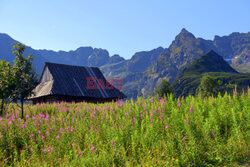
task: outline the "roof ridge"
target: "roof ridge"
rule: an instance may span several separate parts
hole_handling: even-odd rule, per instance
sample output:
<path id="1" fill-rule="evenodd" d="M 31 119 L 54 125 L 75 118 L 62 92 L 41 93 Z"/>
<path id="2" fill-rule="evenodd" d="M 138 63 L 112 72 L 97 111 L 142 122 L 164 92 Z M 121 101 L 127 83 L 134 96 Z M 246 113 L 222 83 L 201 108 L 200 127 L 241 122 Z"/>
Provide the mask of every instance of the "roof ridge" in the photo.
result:
<path id="1" fill-rule="evenodd" d="M 64 66 L 77 67 L 82 67 L 87 68 L 85 67 L 92 68 L 97 68 L 99 67 L 91 66 L 87 66 L 73 65 L 65 64 L 57 63 L 49 62 L 45 62 L 45 65 L 49 64 L 58 65 Z"/>

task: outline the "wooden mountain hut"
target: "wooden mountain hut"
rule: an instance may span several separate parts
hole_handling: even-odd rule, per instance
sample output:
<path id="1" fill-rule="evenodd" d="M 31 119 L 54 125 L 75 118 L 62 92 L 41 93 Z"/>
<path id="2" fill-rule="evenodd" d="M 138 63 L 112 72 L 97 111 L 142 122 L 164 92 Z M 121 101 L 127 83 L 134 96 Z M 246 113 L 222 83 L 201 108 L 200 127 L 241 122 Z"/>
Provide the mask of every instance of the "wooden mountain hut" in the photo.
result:
<path id="1" fill-rule="evenodd" d="M 67 102 L 80 102 L 84 101 L 89 102 L 98 103 L 114 101 L 125 98 L 127 97 L 119 90 L 106 80 L 99 68 L 95 67 L 77 66 L 68 65 L 51 63 L 46 62 L 40 79 L 39 83 L 33 91 L 34 94 L 27 99 L 30 100 L 35 104 L 37 103 L 56 102 L 64 101 Z"/>

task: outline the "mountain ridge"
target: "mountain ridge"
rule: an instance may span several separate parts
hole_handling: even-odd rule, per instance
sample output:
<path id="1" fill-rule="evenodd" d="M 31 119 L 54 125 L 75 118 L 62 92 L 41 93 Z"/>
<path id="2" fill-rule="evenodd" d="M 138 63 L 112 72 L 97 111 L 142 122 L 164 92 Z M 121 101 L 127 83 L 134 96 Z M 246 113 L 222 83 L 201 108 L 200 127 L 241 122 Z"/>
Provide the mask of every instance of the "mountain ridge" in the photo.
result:
<path id="1" fill-rule="evenodd" d="M 239 33 L 235 32 L 230 34 L 227 36 L 214 36 L 214 40 L 206 40 L 202 38 L 197 38 L 187 30 L 184 27 L 178 35 L 177 35 L 168 48 L 159 47 L 148 51 L 144 51 L 136 52 L 129 60 L 117 55 L 110 56 L 108 51 L 105 49 L 97 48 L 93 48 L 89 46 L 83 47 L 78 47 L 77 49 L 68 51 L 57 51 L 42 49 L 37 50 L 27 46 L 25 53 L 25 57 L 31 52 L 34 56 L 34 65 L 40 74 L 45 62 L 50 62 L 73 65 L 91 66 L 95 66 L 99 67 L 107 78 L 119 78 L 124 79 L 123 91 L 129 94 L 128 97 L 131 97 L 152 95 L 155 85 L 159 83 L 163 78 L 167 78 L 172 83 L 175 79 L 180 71 L 191 64 L 195 60 L 208 51 L 212 49 L 220 55 L 228 62 L 238 70 L 250 71 L 250 32 L 246 33 Z M 0 33 L 0 59 L 3 59 L 12 62 L 15 56 L 11 56 L 11 42 L 17 42 L 7 34 Z"/>
<path id="2" fill-rule="evenodd" d="M 185 29 L 183 29 L 180 34 L 178 34 L 168 48 L 166 48 L 155 63 L 147 69 L 147 72 L 143 74 L 143 78 L 140 82 L 139 90 L 138 95 L 148 96 L 152 96 L 155 85 L 157 85 L 164 77 L 171 82 L 169 83 L 173 83 L 179 72 L 186 67 L 187 67 L 195 60 L 207 52 L 212 49 L 220 55 L 228 62 L 236 68 L 240 65 L 246 68 L 246 71 L 250 71 L 250 58 L 250 33 L 235 33 L 229 37 L 227 36 L 217 38 L 216 41 L 206 40 L 200 38 L 196 38 L 193 34 L 189 32 Z M 239 58 L 241 62 L 238 64 L 232 64 L 233 60 L 240 55 L 244 55 Z M 227 49 L 223 48 L 231 48 L 230 56 L 227 56 Z M 236 39 L 231 39 L 232 36 L 236 37 Z M 241 42 L 243 43 L 241 46 Z"/>

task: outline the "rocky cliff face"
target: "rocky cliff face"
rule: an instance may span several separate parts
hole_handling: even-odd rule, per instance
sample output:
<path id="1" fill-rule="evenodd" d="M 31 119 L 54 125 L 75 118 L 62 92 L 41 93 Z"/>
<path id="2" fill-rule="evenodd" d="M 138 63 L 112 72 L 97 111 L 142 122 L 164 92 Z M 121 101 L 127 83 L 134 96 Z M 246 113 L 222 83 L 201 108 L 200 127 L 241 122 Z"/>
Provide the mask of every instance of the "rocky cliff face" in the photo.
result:
<path id="1" fill-rule="evenodd" d="M 213 44 L 216 48 L 217 53 L 221 55 L 224 59 L 229 60 L 231 60 L 233 64 L 240 65 L 245 65 L 250 66 L 250 60 L 249 62 L 250 56 L 250 32 L 246 33 L 233 33 L 228 36 L 218 37 L 220 36 L 215 36 L 214 41 L 213 39 Z"/>
<path id="2" fill-rule="evenodd" d="M 162 78 L 166 78 L 172 83 L 175 79 L 180 71 L 191 64 L 195 60 L 207 52 L 211 49 L 221 54 L 224 60 L 225 60 L 232 65 L 238 70 L 241 71 L 241 68 L 236 67 L 243 67 L 245 69 L 250 69 L 250 60 L 249 62 L 250 51 L 249 47 L 250 43 L 250 33 L 233 33 L 228 36 L 221 37 L 215 36 L 215 39 L 213 41 L 209 40 L 205 40 L 201 38 L 196 38 L 193 34 L 189 32 L 185 29 L 182 29 L 180 33 L 176 37 L 169 47 L 165 49 L 156 62 L 151 65 L 143 75 L 143 77 L 140 83 L 138 95 L 143 95 L 147 96 L 149 95 L 153 95 L 153 90 Z M 143 94 L 144 90 L 147 90 L 146 95 L 144 92 Z M 215 59 L 213 63 L 216 63 Z"/>

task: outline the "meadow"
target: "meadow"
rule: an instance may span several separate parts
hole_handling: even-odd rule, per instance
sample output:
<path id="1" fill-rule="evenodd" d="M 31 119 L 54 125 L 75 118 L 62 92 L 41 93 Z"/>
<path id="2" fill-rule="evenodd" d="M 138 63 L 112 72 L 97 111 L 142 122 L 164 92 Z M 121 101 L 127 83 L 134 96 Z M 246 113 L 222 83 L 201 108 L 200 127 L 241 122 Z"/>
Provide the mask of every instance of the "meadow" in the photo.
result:
<path id="1" fill-rule="evenodd" d="M 146 99 L 140 98 L 136 101 L 121 101 L 110 103 L 99 104 L 77 103 L 61 103 L 28 105 L 25 106 L 25 119 L 20 119 L 20 109 L 14 104 L 9 106 L 3 117 L 0 117 L 0 166 L 116 166 L 233 166 L 245 166 L 249 165 L 249 139 L 250 135 L 249 130 L 250 109 L 249 90 L 247 94 L 230 96 L 228 95 L 206 98 L 194 97 L 190 96 L 184 99 L 173 99 L 172 96 L 160 99 L 152 98 Z"/>

